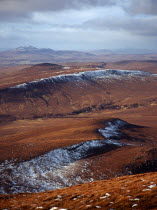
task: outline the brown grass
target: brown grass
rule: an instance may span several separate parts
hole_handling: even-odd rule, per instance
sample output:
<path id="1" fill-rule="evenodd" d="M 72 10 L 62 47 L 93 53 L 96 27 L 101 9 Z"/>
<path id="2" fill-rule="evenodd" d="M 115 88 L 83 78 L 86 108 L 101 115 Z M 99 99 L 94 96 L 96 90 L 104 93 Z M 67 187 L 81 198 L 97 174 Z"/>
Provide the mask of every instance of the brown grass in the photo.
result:
<path id="1" fill-rule="evenodd" d="M 47 210 L 53 207 L 58 207 L 58 209 L 64 208 L 69 210 L 78 209 L 98 209 L 96 208 L 105 209 L 117 209 L 115 210 L 133 209 L 144 210 L 153 209 L 155 210 L 157 206 L 157 201 L 156 197 L 157 191 L 157 173 L 151 173 L 147 174 L 135 175 L 115 178 L 107 181 L 98 181 L 81 185 L 73 186 L 68 188 L 52 191 L 34 194 L 30 193 L 30 194 L 25 193 L 12 195 L 0 196 L 1 209 L 18 209 L 23 210 L 40 209 Z"/>

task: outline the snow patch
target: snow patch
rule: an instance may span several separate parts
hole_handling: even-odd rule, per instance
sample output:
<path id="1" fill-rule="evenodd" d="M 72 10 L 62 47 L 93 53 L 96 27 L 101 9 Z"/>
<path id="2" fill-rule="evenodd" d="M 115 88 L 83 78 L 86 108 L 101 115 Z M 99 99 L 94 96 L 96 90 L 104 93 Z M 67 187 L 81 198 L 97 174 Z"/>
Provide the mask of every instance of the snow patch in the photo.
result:
<path id="1" fill-rule="evenodd" d="M 150 191 L 152 189 L 144 189 L 141 191 Z"/>
<path id="2" fill-rule="evenodd" d="M 153 184 L 147 187 L 152 188 L 156 187 L 156 184 Z"/>
<path id="3" fill-rule="evenodd" d="M 106 127 L 104 129 L 100 129 L 98 130 L 102 135 L 103 136 L 107 139 L 109 139 L 113 137 L 118 137 L 120 134 L 119 129 L 123 127 L 128 124 L 129 123 L 127 123 L 124 121 L 118 119 L 112 122 L 108 122 Z"/>
<path id="4" fill-rule="evenodd" d="M 137 207 L 139 205 L 137 204 L 133 204 L 132 207 Z"/>
<path id="5" fill-rule="evenodd" d="M 98 133 L 99 131 L 104 138 L 105 136 L 106 142 L 106 143 L 111 144 L 117 145 L 117 146 L 134 145 L 129 143 L 125 144 L 119 141 L 121 138 L 125 136 L 127 138 L 131 141 L 136 141 L 140 142 L 144 141 L 141 139 L 137 139 L 129 137 L 131 136 L 124 135 L 126 134 L 122 132 L 121 129 L 125 127 L 126 128 L 130 126 L 134 126 L 124 121 L 119 119 L 115 119 L 115 120 L 110 121 L 106 123 L 106 127 L 102 129 L 103 128 L 99 129 L 98 128 Z"/>

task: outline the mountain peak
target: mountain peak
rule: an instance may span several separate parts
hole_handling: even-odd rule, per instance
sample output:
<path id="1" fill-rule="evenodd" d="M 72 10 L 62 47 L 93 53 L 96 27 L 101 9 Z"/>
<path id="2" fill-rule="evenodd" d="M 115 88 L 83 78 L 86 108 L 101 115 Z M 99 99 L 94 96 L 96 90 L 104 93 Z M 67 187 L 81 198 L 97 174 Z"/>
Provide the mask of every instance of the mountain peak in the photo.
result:
<path id="1" fill-rule="evenodd" d="M 37 50 L 39 49 L 33 46 L 19 46 L 21 47 L 17 47 L 16 50 L 21 51 L 35 50 Z"/>

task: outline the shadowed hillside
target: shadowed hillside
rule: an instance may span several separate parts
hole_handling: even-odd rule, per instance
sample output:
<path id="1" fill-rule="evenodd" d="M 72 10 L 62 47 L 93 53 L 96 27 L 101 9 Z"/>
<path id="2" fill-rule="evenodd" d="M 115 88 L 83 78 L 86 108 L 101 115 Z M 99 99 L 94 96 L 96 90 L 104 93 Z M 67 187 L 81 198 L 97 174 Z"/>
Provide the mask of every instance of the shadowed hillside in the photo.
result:
<path id="1" fill-rule="evenodd" d="M 156 75 L 150 74 L 146 72 L 138 71 L 116 70 L 98 70 L 96 71 L 88 71 L 75 74 L 61 75 L 34 81 L 17 85 L 16 86 L 0 90 L 0 102 L 1 100 L 0 114 L 3 116 L 7 115 L 12 116 L 18 119 L 28 118 L 51 117 L 55 117 L 72 115 L 100 110 L 113 109 L 128 109 L 141 106 L 146 106 L 151 103 L 156 103 L 156 94 L 157 88 Z"/>

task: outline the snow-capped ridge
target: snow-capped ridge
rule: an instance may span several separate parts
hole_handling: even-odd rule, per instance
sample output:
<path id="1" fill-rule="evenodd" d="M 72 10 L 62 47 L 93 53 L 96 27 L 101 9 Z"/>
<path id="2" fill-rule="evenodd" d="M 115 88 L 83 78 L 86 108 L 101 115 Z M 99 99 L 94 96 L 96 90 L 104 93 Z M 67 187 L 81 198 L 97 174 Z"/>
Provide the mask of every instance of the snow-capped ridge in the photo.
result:
<path id="1" fill-rule="evenodd" d="M 143 77 L 151 75 L 150 73 L 141 71 L 127 70 L 121 70 L 107 69 L 103 69 L 105 70 L 88 71 L 71 74 L 65 74 L 57 76 L 55 76 L 47 78 L 42 78 L 42 79 L 29 82 L 17 85 L 10 88 L 26 88 L 26 89 L 33 85 L 35 85 L 43 83 L 54 83 L 61 82 L 80 81 L 92 80 L 103 79 L 112 78 L 121 79 L 122 77 L 135 76 L 139 76 Z"/>
<path id="2" fill-rule="evenodd" d="M 98 130 L 102 135 L 104 137 L 107 139 L 110 139 L 114 137 L 118 137 L 120 134 L 120 133 L 119 129 L 127 125 L 128 125 L 128 123 L 122 120 L 118 119 L 115 120 L 111 122 L 107 122 L 107 126 L 103 129 L 98 129 Z"/>
<path id="3" fill-rule="evenodd" d="M 118 143 L 118 144 L 122 142 L 118 141 L 115 140 L 119 140 L 123 137 L 122 136 L 129 140 L 129 141 L 142 142 L 145 140 L 133 138 L 123 133 L 124 132 L 120 130 L 123 128 L 127 128 L 125 129 L 132 128 L 141 128 L 141 126 L 130 124 L 125 121 L 124 121 L 120 119 L 115 119 L 106 123 L 106 127 L 104 128 L 98 129 L 98 130 L 105 139 L 107 139 L 106 143 L 113 142 L 111 143 L 115 142 L 115 144 Z"/>

